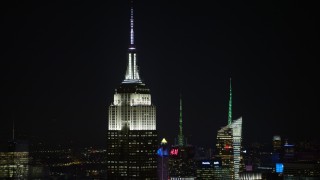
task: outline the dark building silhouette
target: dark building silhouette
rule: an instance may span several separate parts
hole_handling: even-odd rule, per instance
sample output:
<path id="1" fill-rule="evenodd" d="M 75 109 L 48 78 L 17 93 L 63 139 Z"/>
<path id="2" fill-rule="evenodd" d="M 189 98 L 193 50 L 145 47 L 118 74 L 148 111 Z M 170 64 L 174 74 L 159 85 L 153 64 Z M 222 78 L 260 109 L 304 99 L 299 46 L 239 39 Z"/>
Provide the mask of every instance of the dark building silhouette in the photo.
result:
<path id="1" fill-rule="evenodd" d="M 273 152 L 277 152 L 280 153 L 282 149 L 282 145 L 281 138 L 279 135 L 275 135 L 274 137 L 273 135 L 273 144 L 272 142 L 273 148 Z"/>
<path id="2" fill-rule="evenodd" d="M 190 180 L 196 178 L 196 163 L 194 159 L 195 153 L 195 147 L 191 145 L 186 143 L 183 133 L 182 122 L 182 100 L 180 96 L 180 112 L 179 125 L 179 129 L 178 140 L 176 144 L 171 147 L 169 155 L 170 155 L 169 162 L 169 178 L 175 180 L 175 179 L 179 180 L 186 179 Z"/>

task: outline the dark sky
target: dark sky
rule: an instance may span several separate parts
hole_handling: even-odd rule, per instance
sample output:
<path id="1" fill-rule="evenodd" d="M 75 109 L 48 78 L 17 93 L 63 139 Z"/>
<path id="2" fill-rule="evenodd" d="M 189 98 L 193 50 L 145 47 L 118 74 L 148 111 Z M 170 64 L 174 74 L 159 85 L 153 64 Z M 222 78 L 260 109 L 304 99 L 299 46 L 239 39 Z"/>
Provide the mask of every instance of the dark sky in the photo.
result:
<path id="1" fill-rule="evenodd" d="M 184 132 L 191 144 L 214 147 L 217 129 L 227 124 L 229 81 L 231 76 L 233 87 L 233 118 L 243 117 L 243 142 L 248 143 L 256 141 L 263 142 L 270 142 L 274 133 L 293 141 L 304 139 L 314 140 L 320 138 L 317 125 L 319 118 L 319 98 L 317 86 L 319 82 L 317 76 L 319 69 L 316 63 L 319 50 L 319 20 L 315 4 L 298 1 L 243 1 L 239 0 L 217 1 L 159 1 L 137 0 L 135 4 L 135 40 L 138 51 L 138 63 L 143 80 L 151 90 L 152 100 L 157 108 L 157 128 L 159 132 L 159 138 L 165 137 L 172 143 L 178 132 L 179 108 L 179 93 L 183 95 L 183 108 Z M 11 134 L 12 121 L 15 120 L 17 136 L 44 141 L 48 143 L 73 143 L 86 146 L 104 145 L 106 140 L 107 120 L 107 109 L 113 99 L 114 89 L 118 87 L 124 77 L 127 60 L 127 51 L 129 43 L 129 27 L 130 5 L 129 1 L 53 1 L 19 1 L 15 0 L 0 4 L 1 10 L 1 62 L 0 67 L 1 89 L 0 140 L 8 140 Z"/>

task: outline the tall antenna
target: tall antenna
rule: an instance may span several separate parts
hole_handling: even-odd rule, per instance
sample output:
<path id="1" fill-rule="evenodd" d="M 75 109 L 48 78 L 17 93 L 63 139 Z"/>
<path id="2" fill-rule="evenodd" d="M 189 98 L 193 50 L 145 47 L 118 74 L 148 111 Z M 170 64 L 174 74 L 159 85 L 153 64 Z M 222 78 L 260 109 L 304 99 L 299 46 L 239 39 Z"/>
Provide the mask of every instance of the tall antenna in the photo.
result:
<path id="1" fill-rule="evenodd" d="M 14 118 L 13 120 L 13 125 L 12 129 L 13 127 L 12 132 L 12 139 L 14 142 L 15 136 L 15 129 Z"/>
<path id="2" fill-rule="evenodd" d="M 134 42 L 134 20 L 133 1 L 131 1 L 131 6 L 130 25 L 130 41 L 128 58 L 128 62 L 126 74 L 123 83 L 141 83 L 141 81 L 139 73 L 139 69 L 137 65 L 136 50 Z"/>
<path id="3" fill-rule="evenodd" d="M 180 93 L 180 111 L 179 126 L 179 131 L 178 140 L 178 144 L 179 146 L 183 146 L 184 144 L 184 140 L 183 133 L 182 129 L 183 131 L 182 122 L 182 98 Z"/>
<path id="4" fill-rule="evenodd" d="M 133 7 L 133 1 L 131 1 L 131 10 L 130 25 L 130 48 L 134 48 L 134 22 Z"/>
<path id="5" fill-rule="evenodd" d="M 228 118 L 228 124 L 229 126 L 232 122 L 232 90 L 231 77 L 230 79 L 230 88 L 229 92 L 230 90 L 229 95 L 229 103 Z"/>

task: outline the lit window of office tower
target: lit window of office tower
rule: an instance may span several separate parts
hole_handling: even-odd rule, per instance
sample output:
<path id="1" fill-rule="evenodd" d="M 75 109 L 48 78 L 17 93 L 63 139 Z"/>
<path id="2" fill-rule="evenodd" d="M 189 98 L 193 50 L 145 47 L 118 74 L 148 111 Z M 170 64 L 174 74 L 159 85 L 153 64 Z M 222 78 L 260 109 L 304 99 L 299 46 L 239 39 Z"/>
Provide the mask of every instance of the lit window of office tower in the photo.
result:
<path id="1" fill-rule="evenodd" d="M 232 120 L 232 95 L 231 78 L 230 81 L 230 95 L 229 102 L 228 121 L 228 125 L 223 127 L 217 131 L 217 142 L 216 146 L 218 154 L 217 155 L 221 160 L 222 164 L 222 168 L 217 170 L 215 179 L 234 179 L 238 180 L 239 176 L 240 168 L 242 160 L 241 153 L 242 131 L 242 119 L 241 117 L 235 120 Z"/>
<path id="2" fill-rule="evenodd" d="M 130 43 L 128 53 L 128 63 L 125 78 L 120 85 L 115 91 L 114 100 L 109 107 L 108 118 L 107 147 L 107 175 L 109 179 L 157 179 L 157 157 L 156 153 L 158 144 L 157 142 L 156 119 L 156 107 L 151 102 L 151 98 L 150 91 L 142 81 L 140 78 L 137 62 L 136 48 L 134 42 L 134 26 L 133 9 L 131 6 L 130 31 Z"/>
<path id="3" fill-rule="evenodd" d="M 232 144 L 233 146 L 232 137 L 232 130 L 228 125 L 224 127 L 222 127 L 219 131 L 218 129 L 216 146 L 217 150 L 217 155 L 221 160 L 222 167 L 215 172 L 215 179 L 233 179 L 233 151 Z"/>

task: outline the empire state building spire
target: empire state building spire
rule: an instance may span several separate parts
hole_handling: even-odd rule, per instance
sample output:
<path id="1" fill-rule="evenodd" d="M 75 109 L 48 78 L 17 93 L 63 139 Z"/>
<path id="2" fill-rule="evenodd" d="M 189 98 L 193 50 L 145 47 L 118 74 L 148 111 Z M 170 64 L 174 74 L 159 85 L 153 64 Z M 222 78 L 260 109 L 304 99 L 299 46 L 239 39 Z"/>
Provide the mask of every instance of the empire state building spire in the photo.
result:
<path id="1" fill-rule="evenodd" d="M 133 6 L 131 6 L 131 10 L 130 23 L 130 45 L 129 49 L 135 49 L 134 44 L 134 23 L 133 10 Z"/>
<path id="2" fill-rule="evenodd" d="M 130 26 L 130 41 L 128 57 L 128 63 L 125 78 L 123 82 L 124 83 L 142 83 L 142 81 L 141 81 L 138 69 L 136 55 L 136 50 L 134 42 L 134 20 L 133 9 L 133 5 L 131 7 Z M 130 3 L 132 4 L 134 3 Z"/>
<path id="3" fill-rule="evenodd" d="M 127 70 L 124 79 L 117 89 L 116 87 L 113 97 L 113 101 L 108 108 L 108 118 L 107 145 L 106 163 L 107 171 L 106 179 L 156 179 L 157 175 L 157 160 L 156 151 L 158 148 L 158 134 L 156 126 L 156 106 L 152 104 L 150 90 L 142 81 L 139 75 L 136 57 L 136 51 L 134 39 L 134 18 L 132 0 L 131 0 L 130 21 L 130 37 L 129 41 Z"/>

